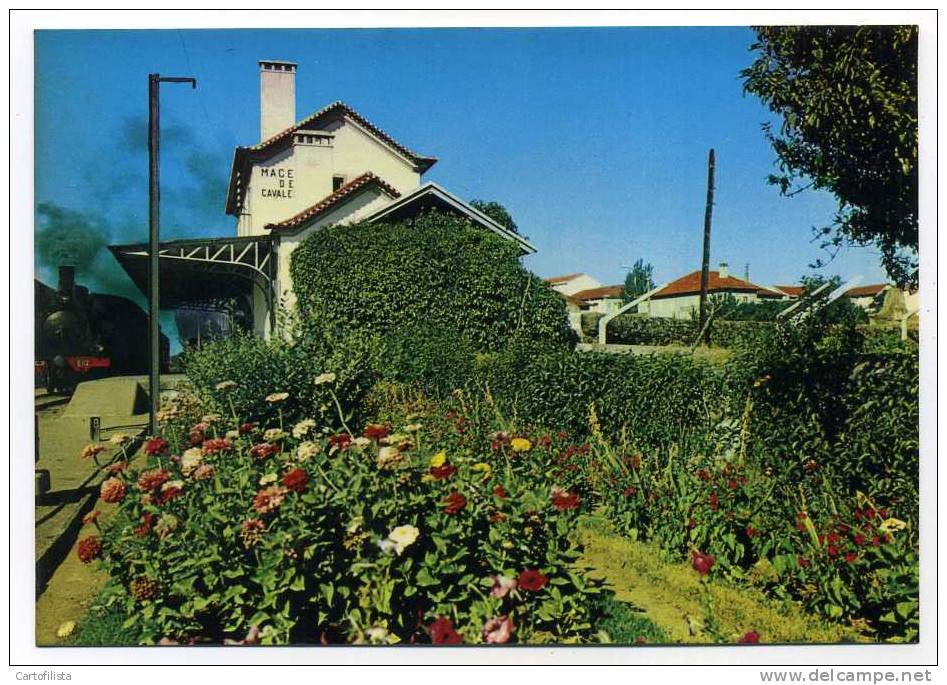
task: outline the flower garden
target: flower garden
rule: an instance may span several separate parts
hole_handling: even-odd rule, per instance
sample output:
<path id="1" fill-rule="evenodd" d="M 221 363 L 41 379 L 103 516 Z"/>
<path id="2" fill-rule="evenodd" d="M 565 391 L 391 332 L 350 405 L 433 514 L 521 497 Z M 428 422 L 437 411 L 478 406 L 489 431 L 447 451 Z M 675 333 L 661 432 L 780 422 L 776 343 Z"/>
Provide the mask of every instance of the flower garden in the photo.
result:
<path id="1" fill-rule="evenodd" d="M 162 410 L 162 434 L 146 441 L 142 455 L 116 462 L 100 493 L 104 517 L 89 516 L 77 550 L 82 561 L 102 565 L 111 581 L 98 603 L 121 616 L 122 628 L 142 644 L 575 644 L 619 641 L 610 579 L 593 573 L 583 559 L 583 532 L 593 520 L 614 539 L 653 546 L 668 563 L 687 564 L 702 597 L 699 636 L 703 642 L 754 644 L 779 640 L 759 622 L 723 630 L 711 587 L 758 593 L 859 641 L 918 640 L 917 352 L 909 348 L 867 349 L 855 329 L 819 323 L 775 328 L 745 344 L 722 366 L 679 355 L 627 356 L 571 352 L 553 302 L 539 289 L 529 316 L 515 315 L 532 301 L 522 289 L 536 286 L 509 253 L 496 267 L 516 294 L 491 303 L 489 316 L 456 321 L 463 312 L 451 307 L 426 336 L 393 333 L 412 329 L 391 303 L 340 302 L 336 273 L 353 282 L 395 253 L 389 269 L 371 276 L 383 289 L 410 291 L 402 269 L 418 236 L 433 270 L 411 280 L 444 292 L 452 273 L 489 273 L 476 259 L 498 259 L 480 233 L 437 220 L 393 236 L 367 237 L 356 227 L 311 238 L 294 256 L 294 279 L 304 277 L 307 261 L 335 256 L 339 265 L 308 278 L 299 321 L 287 336 L 267 341 L 239 336 L 189 352 L 185 364 L 191 385 Z M 372 330 L 326 326 L 344 311 L 365 310 Z M 540 341 L 519 335 L 522 320 L 545 320 Z M 375 261 L 332 241 L 365 242 Z M 370 242 L 383 239 L 405 240 L 397 250 Z M 443 268 L 450 259 L 473 260 L 457 269 Z"/>

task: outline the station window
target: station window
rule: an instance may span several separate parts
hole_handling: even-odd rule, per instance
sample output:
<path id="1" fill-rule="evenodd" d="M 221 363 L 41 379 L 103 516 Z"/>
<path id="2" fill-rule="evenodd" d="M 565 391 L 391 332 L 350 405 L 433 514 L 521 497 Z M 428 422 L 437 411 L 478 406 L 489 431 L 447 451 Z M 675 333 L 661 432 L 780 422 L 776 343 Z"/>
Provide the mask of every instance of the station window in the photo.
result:
<path id="1" fill-rule="evenodd" d="M 345 176 L 334 175 L 332 181 L 332 188 L 333 192 L 337 191 L 344 185 L 345 181 Z"/>

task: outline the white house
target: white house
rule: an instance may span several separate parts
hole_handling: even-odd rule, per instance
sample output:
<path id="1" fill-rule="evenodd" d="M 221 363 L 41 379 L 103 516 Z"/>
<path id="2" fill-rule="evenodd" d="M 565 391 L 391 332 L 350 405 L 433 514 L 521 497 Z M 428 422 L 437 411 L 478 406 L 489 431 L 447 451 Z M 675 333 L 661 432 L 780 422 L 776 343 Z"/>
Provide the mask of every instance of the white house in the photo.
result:
<path id="1" fill-rule="evenodd" d="M 587 274 L 581 273 L 574 273 L 561 276 L 552 277 L 544 279 L 550 286 L 554 290 L 566 295 L 574 295 L 580 291 L 603 287 L 601 283 Z"/>
<path id="2" fill-rule="evenodd" d="M 291 254 L 310 233 L 332 225 L 404 219 L 432 208 L 466 217 L 475 224 L 517 244 L 523 255 L 535 252 L 533 245 L 434 182 L 424 182 L 422 176 L 437 162 L 436 158 L 412 151 L 343 102 L 336 101 L 297 121 L 295 114 L 295 63 L 276 60 L 260 60 L 261 142 L 234 150 L 225 210 L 236 220 L 236 236 L 213 239 L 194 238 L 160 244 L 161 308 L 192 307 L 218 308 L 221 300 L 235 300 L 258 334 L 268 335 L 276 324 L 276 312 L 281 301 L 290 306 L 296 301 L 289 269 Z M 116 245 L 109 248 L 143 292 L 148 293 L 148 245 Z"/>
<path id="3" fill-rule="evenodd" d="M 701 271 L 697 270 L 673 281 L 653 295 L 650 299 L 638 307 L 639 313 L 646 313 L 652 317 L 688 318 L 698 311 L 701 288 Z M 739 302 L 755 303 L 760 301 L 786 299 L 789 295 L 772 288 L 757 285 L 745 280 L 730 276 L 726 263 L 721 263 L 718 270 L 709 271 L 708 288 L 708 295 L 731 295 Z"/>

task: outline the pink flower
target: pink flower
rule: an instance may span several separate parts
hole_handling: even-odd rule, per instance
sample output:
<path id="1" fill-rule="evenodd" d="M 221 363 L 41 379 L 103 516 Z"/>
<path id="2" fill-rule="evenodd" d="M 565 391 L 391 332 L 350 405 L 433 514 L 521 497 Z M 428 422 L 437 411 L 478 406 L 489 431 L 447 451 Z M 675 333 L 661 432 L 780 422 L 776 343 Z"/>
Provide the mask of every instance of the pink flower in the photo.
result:
<path id="1" fill-rule="evenodd" d="M 716 561 L 713 556 L 708 554 L 704 554 L 698 551 L 694 551 L 692 555 L 692 567 L 702 576 L 707 575 L 710 571 Z"/>
<path id="2" fill-rule="evenodd" d="M 512 620 L 509 616 L 501 616 L 489 620 L 484 626 L 482 632 L 482 639 L 488 644 L 505 644 L 510 640 L 514 627 Z"/>
<path id="3" fill-rule="evenodd" d="M 754 629 L 745 633 L 739 640 L 739 644 L 759 644 L 759 635 Z"/>
<path id="4" fill-rule="evenodd" d="M 492 576 L 493 584 L 490 594 L 494 597 L 501 598 L 506 596 L 511 591 L 517 587 L 517 579 L 500 575 L 502 576 Z"/>

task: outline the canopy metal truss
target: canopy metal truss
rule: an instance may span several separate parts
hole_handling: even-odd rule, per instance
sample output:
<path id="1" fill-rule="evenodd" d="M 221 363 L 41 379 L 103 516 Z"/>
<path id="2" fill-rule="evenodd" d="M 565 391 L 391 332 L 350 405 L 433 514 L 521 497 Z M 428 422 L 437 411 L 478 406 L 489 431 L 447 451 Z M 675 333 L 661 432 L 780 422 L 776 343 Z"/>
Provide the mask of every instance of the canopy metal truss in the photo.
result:
<path id="1" fill-rule="evenodd" d="M 191 239 L 162 242 L 159 247 L 160 305 L 161 309 L 190 308 L 206 308 L 209 302 L 242 299 L 252 307 L 254 287 L 259 288 L 266 301 L 272 326 L 275 322 L 276 280 L 277 260 L 275 239 L 269 236 Z M 109 245 L 112 253 L 145 296 L 148 297 L 148 261 L 149 253 L 147 244 Z"/>

